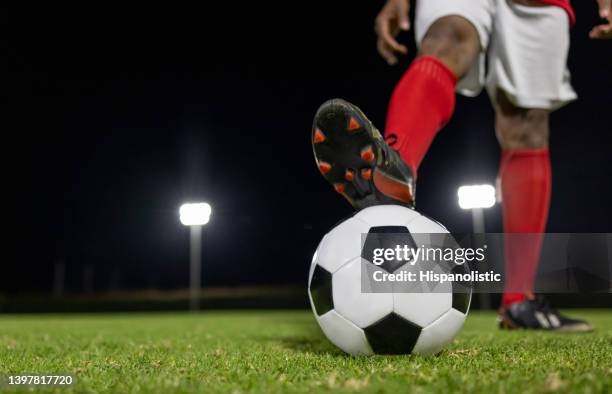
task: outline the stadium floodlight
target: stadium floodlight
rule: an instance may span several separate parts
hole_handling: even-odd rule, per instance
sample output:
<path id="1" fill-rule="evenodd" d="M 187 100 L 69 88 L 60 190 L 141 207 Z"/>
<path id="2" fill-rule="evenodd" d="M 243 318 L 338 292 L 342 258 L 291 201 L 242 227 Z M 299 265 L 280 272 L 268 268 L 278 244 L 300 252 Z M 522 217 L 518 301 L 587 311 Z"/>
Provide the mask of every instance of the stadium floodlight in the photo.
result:
<path id="1" fill-rule="evenodd" d="M 461 209 L 490 208 L 495 204 L 495 188 L 487 184 L 482 185 L 468 185 L 459 187 L 458 192 L 458 202 Z"/>
<path id="2" fill-rule="evenodd" d="M 186 226 L 203 225 L 207 224 L 209 222 L 212 211 L 211 206 L 207 203 L 186 203 L 181 206 L 179 211 L 181 223 Z"/>
<path id="3" fill-rule="evenodd" d="M 202 227 L 209 222 L 212 211 L 212 207 L 207 203 L 202 202 L 198 203 L 187 203 L 182 205 L 179 210 L 179 214 L 181 223 L 190 228 L 190 309 L 197 312 L 200 308 L 201 272 Z"/>

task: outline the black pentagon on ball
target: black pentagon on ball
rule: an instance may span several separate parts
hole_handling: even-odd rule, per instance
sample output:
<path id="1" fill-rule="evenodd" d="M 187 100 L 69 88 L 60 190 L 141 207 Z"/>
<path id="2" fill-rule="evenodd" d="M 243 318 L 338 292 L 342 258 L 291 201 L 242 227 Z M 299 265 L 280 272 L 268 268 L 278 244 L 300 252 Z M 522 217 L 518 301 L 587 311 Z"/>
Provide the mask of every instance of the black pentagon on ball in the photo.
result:
<path id="1" fill-rule="evenodd" d="M 313 274 L 310 285 L 310 292 L 313 303 L 318 316 L 320 316 L 333 309 L 332 280 L 332 274 L 319 265 L 316 265 Z"/>
<path id="2" fill-rule="evenodd" d="M 452 281 L 452 290 L 453 294 L 452 303 L 452 308 L 453 308 L 465 314 L 469 308 L 472 292 L 473 284 L 469 281 Z M 468 274 L 470 271 L 467 264 L 457 265 L 452 269 L 452 274 Z"/>
<path id="3" fill-rule="evenodd" d="M 382 226 L 378 227 L 371 227 L 366 237 L 362 251 L 361 256 L 366 261 L 373 263 L 374 253 L 374 249 L 394 249 L 399 245 L 401 249 L 406 245 L 409 249 L 416 248 L 416 244 L 408 229 L 404 226 Z M 379 267 L 391 274 L 409 261 L 393 259 L 385 260 Z M 411 254 L 407 257 L 411 258 Z"/>
<path id="4" fill-rule="evenodd" d="M 379 354 L 407 354 L 411 353 L 420 335 L 422 328 L 394 313 L 391 313 L 380 320 L 364 329 L 366 337 L 374 353 Z"/>

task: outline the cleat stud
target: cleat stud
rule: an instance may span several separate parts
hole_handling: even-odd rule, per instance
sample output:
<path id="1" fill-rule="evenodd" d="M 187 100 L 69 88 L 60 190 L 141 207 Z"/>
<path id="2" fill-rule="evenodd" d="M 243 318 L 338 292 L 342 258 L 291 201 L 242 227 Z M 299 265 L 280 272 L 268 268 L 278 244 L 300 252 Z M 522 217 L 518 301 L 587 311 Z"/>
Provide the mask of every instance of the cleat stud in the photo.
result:
<path id="1" fill-rule="evenodd" d="M 325 141 L 326 139 L 325 135 L 323 134 L 321 130 L 317 128 L 314 133 L 314 135 L 313 139 L 315 144 L 321 143 Z"/>
<path id="2" fill-rule="evenodd" d="M 361 150 L 361 158 L 366 161 L 372 161 L 374 158 L 374 153 L 371 146 L 368 146 Z"/>
<path id="3" fill-rule="evenodd" d="M 332 166 L 329 163 L 321 161 L 318 165 L 319 169 L 322 174 L 326 174 L 330 171 Z"/>
<path id="4" fill-rule="evenodd" d="M 345 191 L 345 187 L 344 184 L 340 183 L 335 183 L 334 185 L 334 189 L 339 193 L 343 193 Z"/>
<path id="5" fill-rule="evenodd" d="M 354 171 L 350 170 L 346 170 L 344 176 L 347 181 L 352 182 L 354 179 L 355 174 Z"/>
<path id="6" fill-rule="evenodd" d="M 366 180 L 370 180 L 372 175 L 372 169 L 366 168 L 368 169 L 362 169 L 361 172 L 361 177 Z"/>
<path id="7" fill-rule="evenodd" d="M 353 117 L 351 117 L 349 121 L 348 127 L 348 131 L 354 131 L 360 128 L 361 128 L 361 126 L 359 122 Z"/>

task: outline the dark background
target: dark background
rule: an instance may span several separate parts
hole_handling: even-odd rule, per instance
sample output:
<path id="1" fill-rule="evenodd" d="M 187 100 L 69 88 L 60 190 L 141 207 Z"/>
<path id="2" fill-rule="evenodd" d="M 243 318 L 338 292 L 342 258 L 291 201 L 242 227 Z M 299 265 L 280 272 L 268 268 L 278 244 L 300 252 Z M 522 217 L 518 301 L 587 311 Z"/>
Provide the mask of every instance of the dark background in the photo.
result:
<path id="1" fill-rule="evenodd" d="M 376 55 L 373 20 L 382 2 L 339 1 L 295 2 L 202 2 L 195 8 L 172 6 L 90 6 L 71 8 L 31 6 L 6 13 L 8 69 L 3 74 L 6 99 L 3 133 L 5 244 L 0 270 L 0 293 L 50 292 L 54 262 L 65 261 L 68 291 L 81 292 L 84 269 L 93 271 L 93 290 L 159 288 L 185 288 L 188 283 L 188 230 L 178 222 L 178 206 L 186 200 L 206 200 L 213 206 L 213 218 L 204 231 L 204 286 L 305 284 L 312 254 L 321 236 L 352 210 L 317 173 L 310 146 L 310 126 L 318 105 L 330 97 L 344 97 L 360 106 L 382 128 L 389 94 L 415 52 L 412 33 L 401 38 L 411 44 L 411 53 L 398 67 L 390 68 Z M 580 100 L 553 114 L 551 144 L 553 172 L 553 195 L 548 232 L 612 232 L 611 114 L 612 110 L 612 42 L 589 41 L 588 32 L 599 20 L 595 1 L 574 1 L 579 21 L 573 30 L 569 66 Z M 445 224 L 451 231 L 464 232 L 471 230 L 471 216 L 457 207 L 456 188 L 463 183 L 494 182 L 499 156 L 488 98 L 484 94 L 475 99 L 458 98 L 455 117 L 435 142 L 419 173 L 418 209 Z M 487 212 L 487 230 L 501 231 L 500 210 L 497 206 Z"/>

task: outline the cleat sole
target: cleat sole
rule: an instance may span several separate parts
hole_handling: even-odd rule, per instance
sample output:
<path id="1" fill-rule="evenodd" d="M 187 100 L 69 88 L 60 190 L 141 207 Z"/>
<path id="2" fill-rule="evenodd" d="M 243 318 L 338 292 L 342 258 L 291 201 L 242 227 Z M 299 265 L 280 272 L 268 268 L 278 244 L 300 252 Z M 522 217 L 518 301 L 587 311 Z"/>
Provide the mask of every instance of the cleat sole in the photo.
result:
<path id="1" fill-rule="evenodd" d="M 410 194 L 411 190 L 405 183 L 396 181 L 379 173 L 376 169 L 377 161 L 382 154 L 377 141 L 383 139 L 363 114 L 355 107 L 343 100 L 335 99 L 323 104 L 317 112 L 312 130 L 313 152 L 321 173 L 337 192 L 342 194 L 357 210 L 370 206 L 384 204 L 399 204 L 411 206 L 412 202 Z M 383 186 L 383 190 L 376 190 L 379 184 Z"/>
<path id="2" fill-rule="evenodd" d="M 372 170 L 368 168 L 369 169 L 362 169 L 361 171 L 361 175 L 364 180 L 370 180 L 372 175 Z"/>

